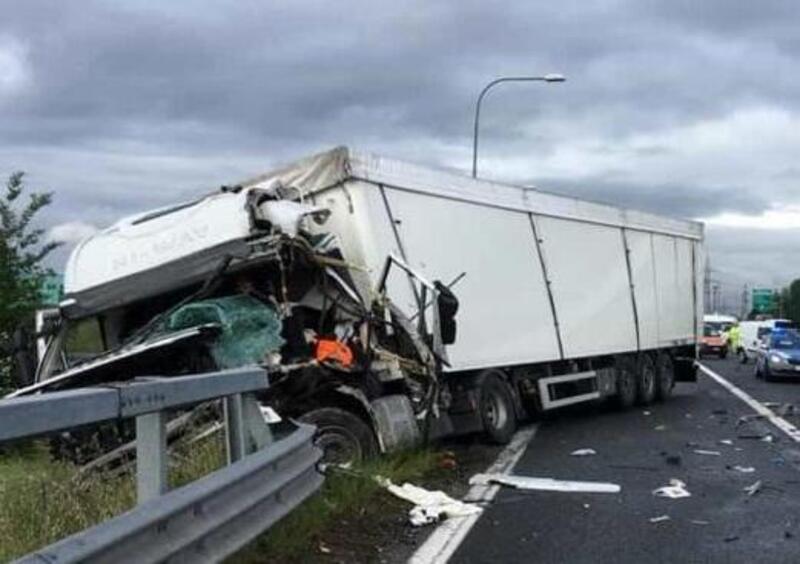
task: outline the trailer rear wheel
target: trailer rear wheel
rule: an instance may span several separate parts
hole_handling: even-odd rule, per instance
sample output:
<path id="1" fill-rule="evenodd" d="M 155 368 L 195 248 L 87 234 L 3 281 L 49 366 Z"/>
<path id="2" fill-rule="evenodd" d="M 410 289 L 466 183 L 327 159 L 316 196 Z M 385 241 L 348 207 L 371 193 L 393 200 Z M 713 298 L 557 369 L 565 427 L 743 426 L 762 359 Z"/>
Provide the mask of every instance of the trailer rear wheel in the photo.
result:
<path id="1" fill-rule="evenodd" d="M 675 379 L 674 364 L 670 355 L 663 352 L 658 354 L 656 362 L 656 398 L 663 401 L 669 398 L 674 387 Z"/>
<path id="2" fill-rule="evenodd" d="M 657 374 L 654 360 L 650 354 L 642 354 L 639 359 L 637 370 L 637 400 L 639 404 L 645 405 L 649 405 L 655 400 L 657 391 Z"/>
<path id="3" fill-rule="evenodd" d="M 483 379 L 480 389 L 480 399 L 479 406 L 481 419 L 486 436 L 493 442 L 504 445 L 510 441 L 517 427 L 517 422 L 513 398 L 507 384 L 498 375 L 490 374 Z"/>
<path id="4" fill-rule="evenodd" d="M 626 409 L 633 406 L 636 401 L 637 395 L 637 380 L 635 367 L 633 362 L 629 358 L 618 359 L 616 365 L 616 377 L 617 393 L 615 397 L 616 406 L 622 409 Z"/>
<path id="5" fill-rule="evenodd" d="M 362 461 L 377 455 L 378 451 L 377 441 L 372 430 L 362 419 L 350 412 L 339 408 L 326 407 L 317 409 L 304 414 L 298 419 L 302 422 L 315 425 L 317 429 L 314 440 L 316 445 L 322 449 L 324 462 L 332 464 L 345 464 Z"/>

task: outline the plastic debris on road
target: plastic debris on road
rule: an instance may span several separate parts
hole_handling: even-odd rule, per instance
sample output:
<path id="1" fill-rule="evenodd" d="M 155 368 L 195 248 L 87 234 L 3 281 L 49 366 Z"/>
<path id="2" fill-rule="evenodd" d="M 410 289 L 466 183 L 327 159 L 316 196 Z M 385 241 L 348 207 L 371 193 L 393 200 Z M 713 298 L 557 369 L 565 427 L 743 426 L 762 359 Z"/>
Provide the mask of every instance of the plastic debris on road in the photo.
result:
<path id="1" fill-rule="evenodd" d="M 583 449 L 578 449 L 571 452 L 571 456 L 588 456 L 595 455 L 597 454 L 595 450 L 590 448 L 581 448 Z"/>
<path id="2" fill-rule="evenodd" d="M 747 493 L 748 496 L 752 496 L 759 492 L 761 488 L 762 484 L 761 480 L 759 480 L 744 488 L 743 491 Z"/>
<path id="3" fill-rule="evenodd" d="M 723 439 L 719 440 L 720 445 L 721 444 L 731 446 L 733 445 L 733 441 L 729 439 Z"/>
<path id="4" fill-rule="evenodd" d="M 499 474 L 476 474 L 470 480 L 470 485 L 487 485 L 494 484 L 507 486 L 519 489 L 576 493 L 620 493 L 621 487 L 614 483 L 582 481 L 560 480 L 549 478 L 534 477 Z"/>
<path id="5" fill-rule="evenodd" d="M 759 440 L 770 443 L 774 442 L 774 438 L 772 434 L 768 434 Z"/>
<path id="6" fill-rule="evenodd" d="M 690 497 L 691 493 L 686 488 L 686 484 L 682 481 L 674 478 L 670 480 L 670 485 L 661 487 L 653 491 L 653 495 L 660 497 L 664 497 L 674 499 Z"/>
<path id="7" fill-rule="evenodd" d="M 732 468 L 735 470 L 742 473 L 751 473 L 755 472 L 755 468 L 753 467 L 746 467 L 738 465 L 737 465 Z"/>
<path id="8" fill-rule="evenodd" d="M 388 479 L 381 477 L 375 477 L 377 482 L 395 496 L 410 502 L 415 505 L 409 512 L 409 522 L 414 526 L 421 526 L 437 522 L 445 518 L 464 517 L 480 513 L 482 509 L 476 505 L 457 500 L 440 491 L 430 491 L 406 482 L 401 486 L 396 485 Z"/>
<path id="9" fill-rule="evenodd" d="M 650 518 L 649 521 L 651 523 L 658 523 L 666 521 L 668 521 L 671 519 L 669 515 L 660 515 L 662 516 L 654 517 Z"/>
<path id="10" fill-rule="evenodd" d="M 719 456 L 722 454 L 718 451 L 707 450 L 699 449 L 695 449 L 693 452 L 696 454 L 701 455 L 715 456 Z"/>

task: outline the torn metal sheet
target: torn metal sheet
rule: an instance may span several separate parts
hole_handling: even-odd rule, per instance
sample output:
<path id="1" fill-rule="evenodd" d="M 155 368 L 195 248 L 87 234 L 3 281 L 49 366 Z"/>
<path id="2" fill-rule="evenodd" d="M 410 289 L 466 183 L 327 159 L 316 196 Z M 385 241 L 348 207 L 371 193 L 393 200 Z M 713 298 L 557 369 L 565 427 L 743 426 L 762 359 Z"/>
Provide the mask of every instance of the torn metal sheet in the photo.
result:
<path id="1" fill-rule="evenodd" d="M 470 485 L 484 485 L 497 484 L 521 489 L 575 493 L 619 493 L 622 488 L 614 483 L 582 481 L 560 480 L 549 478 L 534 477 L 499 474 L 476 474 L 470 480 Z"/>
<path id="2" fill-rule="evenodd" d="M 457 500 L 440 491 L 430 491 L 406 482 L 401 486 L 396 485 L 388 479 L 381 477 L 375 477 L 377 482 L 395 496 L 410 502 L 415 505 L 409 512 L 409 521 L 414 526 L 421 526 L 437 522 L 444 518 L 465 517 L 483 512 L 479 506 Z"/>
<path id="3" fill-rule="evenodd" d="M 651 493 L 658 497 L 664 497 L 674 499 L 690 497 L 691 493 L 686 488 L 686 484 L 682 481 L 674 478 L 670 480 L 670 485 L 658 488 Z"/>

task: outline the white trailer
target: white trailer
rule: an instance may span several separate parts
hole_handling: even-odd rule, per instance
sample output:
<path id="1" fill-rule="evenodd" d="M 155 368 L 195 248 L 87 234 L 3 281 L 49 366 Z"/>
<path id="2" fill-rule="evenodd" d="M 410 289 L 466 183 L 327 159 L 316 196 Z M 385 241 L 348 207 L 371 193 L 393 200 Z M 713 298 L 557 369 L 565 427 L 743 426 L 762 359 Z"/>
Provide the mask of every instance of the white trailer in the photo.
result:
<path id="1" fill-rule="evenodd" d="M 623 406 L 667 398 L 676 380 L 694 380 L 694 362 L 702 322 L 703 224 L 640 212 L 409 164 L 341 147 L 295 163 L 221 191 L 197 201 L 128 218 L 84 241 L 73 253 L 66 270 L 63 316 L 73 319 L 117 309 L 204 279 L 225 253 L 245 254 L 264 219 L 258 195 L 289 187 L 300 192 L 300 200 L 331 212 L 323 227 L 306 221 L 306 230 L 336 235 L 358 292 L 366 303 L 384 291 L 406 312 L 424 311 L 421 319 L 427 328 L 436 324 L 436 307 L 427 308 L 420 281 L 437 280 L 450 287 L 459 300 L 456 341 L 441 351 L 442 387 L 433 434 L 484 428 L 495 441 L 509 440 L 518 419 L 531 412 L 612 396 Z M 358 414 L 374 424 L 374 413 Z"/>
<path id="2" fill-rule="evenodd" d="M 360 289 L 366 296 L 375 287 L 387 254 L 396 255 L 427 278 L 458 282 L 452 288 L 460 301 L 457 340 L 448 349 L 448 373 L 476 377 L 476 390 L 487 373 L 496 375 L 509 384 L 512 396 L 533 395 L 542 410 L 618 393 L 616 372 L 602 370 L 628 364 L 636 378 L 638 399 L 644 403 L 668 394 L 674 384 L 669 372 L 684 380 L 694 380 L 693 366 L 702 320 L 703 224 L 640 212 L 418 166 L 340 147 L 243 183 L 245 189 L 265 188 L 278 184 L 297 187 L 315 204 L 333 211 L 324 228 L 341 236 L 347 260 L 361 268 Z M 411 311 L 417 306 L 410 286 L 400 275 L 390 281 L 390 293 Z"/>

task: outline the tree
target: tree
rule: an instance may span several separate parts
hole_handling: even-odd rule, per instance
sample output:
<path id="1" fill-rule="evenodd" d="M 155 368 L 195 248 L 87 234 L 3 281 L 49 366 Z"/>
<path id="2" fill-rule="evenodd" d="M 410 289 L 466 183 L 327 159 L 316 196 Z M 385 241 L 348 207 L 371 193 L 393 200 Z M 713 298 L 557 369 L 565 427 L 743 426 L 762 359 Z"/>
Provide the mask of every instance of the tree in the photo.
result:
<path id="1" fill-rule="evenodd" d="M 791 283 L 784 291 L 786 295 L 786 302 L 784 308 L 784 315 L 788 318 L 796 322 L 800 323 L 800 279 L 794 279 Z"/>
<path id="2" fill-rule="evenodd" d="M 0 197 L 0 390 L 12 387 L 13 339 L 15 331 L 22 326 L 29 325 L 39 301 L 39 288 L 48 270 L 41 265 L 45 257 L 57 247 L 59 243 L 42 241 L 46 230 L 34 226 L 33 221 L 37 213 L 52 202 L 52 193 L 42 192 L 31 192 L 26 201 L 23 195 L 26 189 L 23 172 L 15 172 L 7 180 L 5 190 Z"/>

